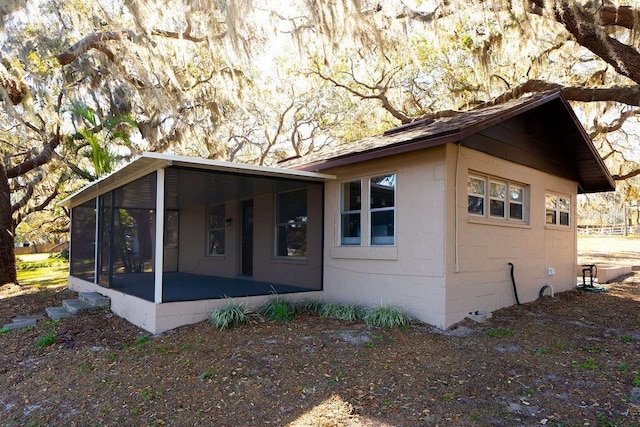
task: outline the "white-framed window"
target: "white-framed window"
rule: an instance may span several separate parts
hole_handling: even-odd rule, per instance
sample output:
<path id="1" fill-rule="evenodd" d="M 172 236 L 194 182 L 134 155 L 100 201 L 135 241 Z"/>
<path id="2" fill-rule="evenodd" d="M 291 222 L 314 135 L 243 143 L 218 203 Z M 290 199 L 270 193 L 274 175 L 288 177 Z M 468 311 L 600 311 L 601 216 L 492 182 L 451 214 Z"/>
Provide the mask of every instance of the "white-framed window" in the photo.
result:
<path id="1" fill-rule="evenodd" d="M 518 221 L 523 222 L 526 218 L 526 205 L 525 201 L 527 186 L 525 185 L 494 177 L 485 176 L 477 174 L 473 174 L 468 176 L 468 214 L 473 216 L 504 220 L 509 221 Z"/>
<path id="2" fill-rule="evenodd" d="M 571 199 L 570 196 L 564 196 L 552 194 L 546 194 L 545 198 L 546 218 L 545 223 L 551 225 L 570 226 Z"/>
<path id="3" fill-rule="evenodd" d="M 340 186 L 340 244 L 344 246 L 368 244 L 372 246 L 395 245 L 396 173 L 388 174 L 344 182 Z M 363 218 L 367 219 L 368 225 L 367 230 L 363 229 Z M 367 199 L 370 203 L 362 202 Z"/>
<path id="4" fill-rule="evenodd" d="M 396 178 L 396 174 L 390 174 L 370 178 L 369 183 L 370 217 L 370 239 L 371 245 L 393 245 L 395 236 L 395 200 Z"/>
<path id="5" fill-rule="evenodd" d="M 362 232 L 361 228 L 362 222 L 362 180 L 346 182 L 341 184 L 341 238 L 340 240 L 342 245 L 360 245 Z"/>
<path id="6" fill-rule="evenodd" d="M 289 257 L 302 258 L 306 257 L 307 251 L 307 190 L 304 188 L 276 194 L 276 257 Z"/>
<path id="7" fill-rule="evenodd" d="M 225 255 L 225 204 L 209 205 L 207 211 L 207 256 Z"/>
<path id="8" fill-rule="evenodd" d="M 166 210 L 164 219 L 165 223 L 164 228 L 164 247 L 178 247 L 179 219 L 179 210 Z"/>

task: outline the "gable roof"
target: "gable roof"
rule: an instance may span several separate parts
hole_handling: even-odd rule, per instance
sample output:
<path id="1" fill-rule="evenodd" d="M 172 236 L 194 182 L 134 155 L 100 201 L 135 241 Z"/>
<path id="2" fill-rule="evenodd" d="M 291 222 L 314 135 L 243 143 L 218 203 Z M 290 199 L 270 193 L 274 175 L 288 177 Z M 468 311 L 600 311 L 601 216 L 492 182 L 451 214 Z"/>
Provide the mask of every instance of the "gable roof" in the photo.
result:
<path id="1" fill-rule="evenodd" d="M 615 184 L 605 165 L 571 107 L 558 90 L 530 95 L 495 105 L 459 113 L 453 116 L 434 120 L 420 120 L 352 143 L 342 144 L 301 157 L 282 161 L 278 166 L 309 171 L 320 171 L 364 161 L 451 143 L 458 143 L 517 163 L 578 181 L 580 194 L 615 190 Z M 473 136 L 519 116 L 526 116 L 535 120 L 546 129 L 538 130 L 546 137 L 536 142 L 538 150 L 548 150 L 548 162 L 542 161 L 540 157 L 532 156 L 498 147 L 486 137 L 482 142 Z"/>

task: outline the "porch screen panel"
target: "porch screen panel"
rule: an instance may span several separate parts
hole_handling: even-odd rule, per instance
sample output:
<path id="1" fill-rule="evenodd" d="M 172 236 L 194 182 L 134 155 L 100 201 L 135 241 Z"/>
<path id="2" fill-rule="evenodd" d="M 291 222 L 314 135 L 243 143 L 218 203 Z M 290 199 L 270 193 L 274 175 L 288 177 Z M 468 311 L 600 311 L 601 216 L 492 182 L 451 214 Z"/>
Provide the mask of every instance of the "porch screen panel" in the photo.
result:
<path id="1" fill-rule="evenodd" d="M 277 233 L 277 251 L 276 255 L 279 257 L 305 257 L 307 253 L 307 189 L 302 189 L 278 194 L 276 199 Z"/>
<path id="2" fill-rule="evenodd" d="M 71 216 L 71 244 L 70 275 L 93 283 L 95 276 L 95 255 L 96 199 L 91 200 L 73 208 Z"/>
<path id="3" fill-rule="evenodd" d="M 102 285 L 112 287 L 133 295 L 152 301 L 154 297 L 154 267 L 156 180 L 156 174 L 152 173 L 101 196 L 100 252 L 100 281 Z"/>
<path id="4" fill-rule="evenodd" d="M 114 274 L 145 273 L 153 272 L 155 203 L 156 203 L 156 182 L 154 173 L 117 189 L 114 193 L 114 219 L 113 230 L 114 252 L 113 256 Z"/>

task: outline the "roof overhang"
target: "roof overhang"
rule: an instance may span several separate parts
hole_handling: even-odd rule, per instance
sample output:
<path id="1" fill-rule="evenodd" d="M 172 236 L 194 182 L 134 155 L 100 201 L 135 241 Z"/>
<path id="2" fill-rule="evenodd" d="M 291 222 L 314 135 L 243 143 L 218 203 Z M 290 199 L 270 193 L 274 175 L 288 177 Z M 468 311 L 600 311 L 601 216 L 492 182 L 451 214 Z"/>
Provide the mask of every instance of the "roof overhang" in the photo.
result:
<path id="1" fill-rule="evenodd" d="M 118 170 L 98 180 L 91 183 L 59 202 L 62 206 L 73 207 L 79 205 L 158 170 L 172 166 L 203 170 L 215 171 L 234 174 L 267 178 L 296 180 L 310 182 L 322 182 L 336 179 L 335 175 L 297 170 L 236 163 L 192 157 L 179 156 L 157 153 L 145 152 Z"/>
<path id="2" fill-rule="evenodd" d="M 428 121 L 424 125 L 418 122 L 395 129 L 390 132 L 361 140 L 350 144 L 351 150 L 341 148 L 333 155 L 311 155 L 285 162 L 285 166 L 308 171 L 327 171 L 333 168 L 427 148 L 435 147 L 450 143 L 464 144 L 466 139 L 473 135 L 518 116 L 542 109 L 552 110 L 571 124 L 562 128 L 572 136 L 572 142 L 567 144 L 567 149 L 574 151 L 576 175 L 580 193 L 589 193 L 615 190 L 615 183 L 603 161 L 569 103 L 565 100 L 560 91 L 551 91 L 523 97 L 519 99 L 464 112 L 443 120 Z"/>

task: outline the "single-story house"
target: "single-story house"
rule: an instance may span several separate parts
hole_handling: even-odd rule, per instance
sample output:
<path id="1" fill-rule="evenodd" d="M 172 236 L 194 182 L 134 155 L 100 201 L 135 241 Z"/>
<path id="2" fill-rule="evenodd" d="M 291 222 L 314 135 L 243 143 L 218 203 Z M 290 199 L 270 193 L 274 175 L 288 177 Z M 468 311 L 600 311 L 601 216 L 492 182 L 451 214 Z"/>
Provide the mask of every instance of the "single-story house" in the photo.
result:
<path id="1" fill-rule="evenodd" d="M 513 264 L 517 293 L 521 302 L 536 300 L 543 285 L 552 285 L 556 292 L 575 288 L 577 273 L 576 194 L 615 190 L 615 183 L 568 103 L 559 92 L 547 92 L 438 119 L 418 121 L 354 143 L 344 144 L 280 163 L 278 167 L 266 167 L 152 153 L 145 153 L 120 170 L 78 191 L 63 202 L 72 209 L 69 288 L 78 291 L 95 291 L 111 298 L 111 310 L 154 334 L 206 319 L 212 310 L 233 298 L 255 308 L 274 293 L 293 299 L 312 299 L 369 306 L 394 305 L 425 322 L 445 329 L 474 311 L 488 312 L 516 303 L 509 263 Z"/>

